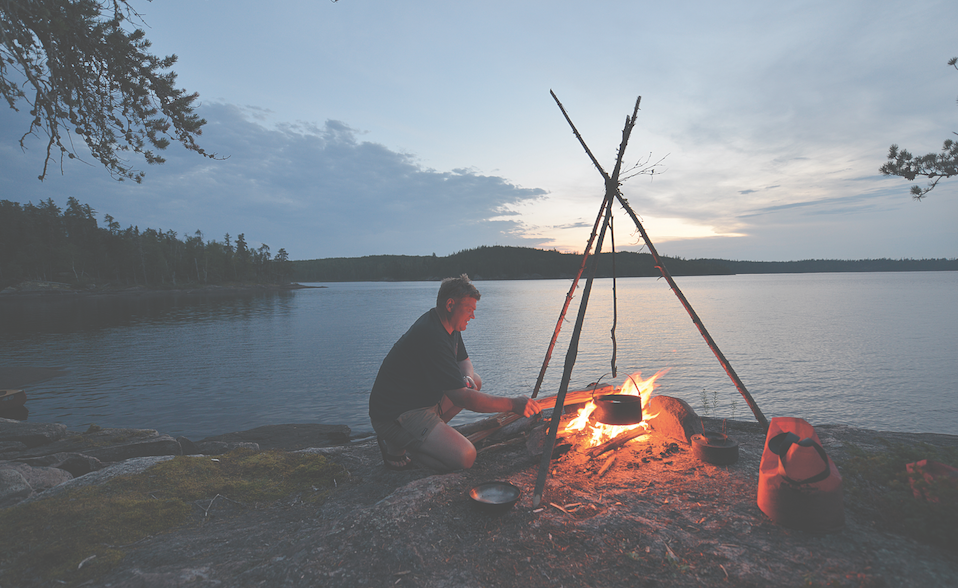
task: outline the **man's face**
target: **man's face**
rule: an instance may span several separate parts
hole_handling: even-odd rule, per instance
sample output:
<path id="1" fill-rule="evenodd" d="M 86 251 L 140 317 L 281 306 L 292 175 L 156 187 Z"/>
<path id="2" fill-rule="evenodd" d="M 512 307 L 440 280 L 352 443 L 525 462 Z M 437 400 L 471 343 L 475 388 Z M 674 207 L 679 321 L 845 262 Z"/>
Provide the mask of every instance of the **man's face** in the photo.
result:
<path id="1" fill-rule="evenodd" d="M 461 332 L 465 330 L 469 321 L 475 317 L 475 312 L 477 304 L 477 300 L 470 297 L 466 297 L 458 300 L 450 299 L 447 302 L 447 309 L 449 312 L 449 322 L 453 329 Z"/>

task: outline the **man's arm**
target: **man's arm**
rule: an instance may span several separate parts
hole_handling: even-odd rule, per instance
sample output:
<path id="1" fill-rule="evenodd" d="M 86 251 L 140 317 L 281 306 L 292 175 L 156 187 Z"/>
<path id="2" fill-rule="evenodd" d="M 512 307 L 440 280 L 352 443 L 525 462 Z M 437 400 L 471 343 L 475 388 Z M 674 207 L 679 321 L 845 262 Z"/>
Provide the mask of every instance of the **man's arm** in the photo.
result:
<path id="1" fill-rule="evenodd" d="M 463 375 L 469 378 L 473 381 L 476 390 L 481 390 L 482 384 L 482 380 L 475 371 L 470 358 L 466 358 L 465 360 L 458 362 L 459 368 Z"/>
<path id="2" fill-rule="evenodd" d="M 455 405 L 475 412 L 486 413 L 511 412 L 527 417 L 534 415 L 542 411 L 535 400 L 525 397 L 518 397 L 510 398 L 494 396 L 480 392 L 476 389 L 464 388 L 446 391 L 445 394 Z"/>

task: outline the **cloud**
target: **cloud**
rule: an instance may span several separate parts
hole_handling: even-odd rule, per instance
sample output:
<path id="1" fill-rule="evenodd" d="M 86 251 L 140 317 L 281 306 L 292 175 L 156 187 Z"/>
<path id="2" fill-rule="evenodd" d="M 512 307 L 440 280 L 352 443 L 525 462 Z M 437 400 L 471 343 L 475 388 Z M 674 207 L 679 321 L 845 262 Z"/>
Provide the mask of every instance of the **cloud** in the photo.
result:
<path id="1" fill-rule="evenodd" d="M 542 197 L 545 190 L 519 187 L 501 177 L 481 174 L 464 168 L 444 172 L 420 167 L 413 155 L 393 151 L 380 144 L 359 140 L 362 133 L 342 121 L 330 120 L 321 125 L 309 123 L 282 124 L 271 128 L 259 124 L 263 111 L 226 104 L 205 105 L 199 112 L 208 122 L 199 144 L 221 158 L 213 162 L 172 145 L 165 165 L 149 168 L 143 185 L 113 182 L 101 168 L 68 162 L 63 174 L 40 184 L 33 169 L 41 149 L 20 157 L 11 152 L 0 165 L 0 176 L 18 186 L 17 193 L 1 197 L 23 202 L 51 197 L 61 205 L 71 194 L 101 213 L 112 214 L 122 224 L 187 232 L 203 231 L 207 239 L 221 240 L 223 235 L 244 232 L 248 242 L 268 243 L 274 253 L 283 246 L 293 259 L 381 254 L 445 254 L 485 244 L 531 245 L 539 242 L 519 236 L 519 222 L 506 207 Z M 12 124 L 0 124 L 9 151 Z"/>

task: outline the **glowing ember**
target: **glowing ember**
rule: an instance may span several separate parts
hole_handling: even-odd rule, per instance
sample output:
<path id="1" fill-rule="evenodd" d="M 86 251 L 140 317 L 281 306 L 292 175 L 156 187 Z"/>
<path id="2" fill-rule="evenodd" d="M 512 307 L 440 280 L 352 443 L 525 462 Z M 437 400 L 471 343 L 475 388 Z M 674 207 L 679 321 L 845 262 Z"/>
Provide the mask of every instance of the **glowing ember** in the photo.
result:
<path id="1" fill-rule="evenodd" d="M 591 401 L 580 409 L 576 417 L 569 422 L 563 432 L 581 431 L 590 426 L 592 434 L 588 446 L 593 447 L 612 439 L 622 433 L 641 427 L 650 428 L 647 422 L 653 419 L 658 415 L 643 414 L 643 421 L 634 425 L 607 425 L 600 423 L 590 423 L 589 418 L 597 406 Z M 647 407 L 654 390 L 658 385 L 655 380 L 667 373 L 670 367 L 658 372 L 648 380 L 642 380 L 640 371 L 629 376 L 616 394 L 640 396 L 642 400 L 642 406 Z M 637 439 L 644 439 L 644 435 Z"/>

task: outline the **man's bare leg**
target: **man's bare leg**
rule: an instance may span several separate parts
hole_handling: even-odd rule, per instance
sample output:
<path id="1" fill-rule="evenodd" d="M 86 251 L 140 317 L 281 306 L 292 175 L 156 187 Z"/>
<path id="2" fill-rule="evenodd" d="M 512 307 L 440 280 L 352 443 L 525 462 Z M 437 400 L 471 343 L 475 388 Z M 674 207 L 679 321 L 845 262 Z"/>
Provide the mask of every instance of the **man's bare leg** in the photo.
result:
<path id="1" fill-rule="evenodd" d="M 456 430 L 445 423 L 441 423 L 434 428 L 416 451 L 412 452 L 413 460 L 430 468 L 442 471 L 452 471 L 467 469 L 473 465 L 476 457 L 476 450 L 472 443 Z"/>
<path id="2" fill-rule="evenodd" d="M 444 471 L 452 471 L 471 468 L 476 458 L 476 450 L 472 443 L 456 430 L 447 424 L 461 409 L 444 396 L 440 405 L 440 415 L 445 423 L 437 425 L 420 446 L 412 455 L 414 460 L 432 469 Z"/>

